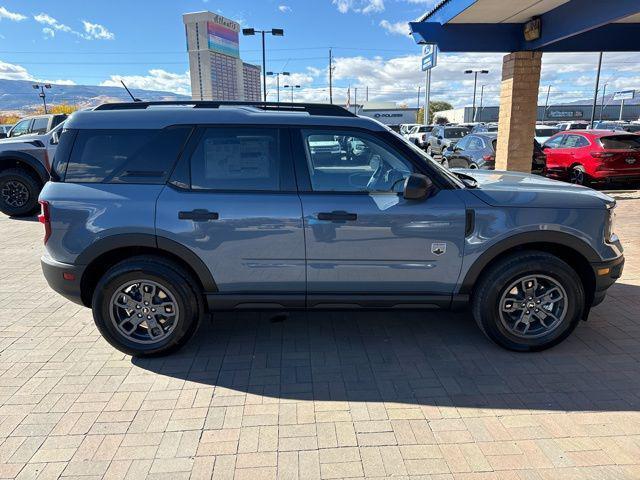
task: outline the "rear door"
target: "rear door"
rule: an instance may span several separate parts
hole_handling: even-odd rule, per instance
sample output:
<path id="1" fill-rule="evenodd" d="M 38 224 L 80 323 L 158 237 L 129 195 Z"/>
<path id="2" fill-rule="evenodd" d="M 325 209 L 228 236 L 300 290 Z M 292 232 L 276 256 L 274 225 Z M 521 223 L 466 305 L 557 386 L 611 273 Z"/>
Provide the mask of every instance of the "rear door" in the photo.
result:
<path id="1" fill-rule="evenodd" d="M 219 305 L 233 306 L 249 303 L 281 303 L 286 306 L 300 306 L 304 304 L 305 284 L 305 259 L 301 204 L 296 189 L 287 130 L 272 127 L 254 126 L 213 126 L 200 128 L 180 160 L 170 183 L 160 195 L 157 208 L 157 233 L 161 242 L 163 237 L 178 242 L 191 250 L 207 265 L 217 285 Z"/>

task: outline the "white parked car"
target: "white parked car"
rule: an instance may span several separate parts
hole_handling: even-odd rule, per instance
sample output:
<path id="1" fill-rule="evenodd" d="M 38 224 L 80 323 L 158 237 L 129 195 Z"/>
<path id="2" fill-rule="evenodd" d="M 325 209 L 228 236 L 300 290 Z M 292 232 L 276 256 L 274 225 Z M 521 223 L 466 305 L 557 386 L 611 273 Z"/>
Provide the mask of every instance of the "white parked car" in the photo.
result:
<path id="1" fill-rule="evenodd" d="M 408 135 L 405 135 L 405 138 L 412 143 L 421 148 L 426 148 L 427 141 L 430 133 L 434 127 L 433 125 L 417 125 L 410 131 Z"/>

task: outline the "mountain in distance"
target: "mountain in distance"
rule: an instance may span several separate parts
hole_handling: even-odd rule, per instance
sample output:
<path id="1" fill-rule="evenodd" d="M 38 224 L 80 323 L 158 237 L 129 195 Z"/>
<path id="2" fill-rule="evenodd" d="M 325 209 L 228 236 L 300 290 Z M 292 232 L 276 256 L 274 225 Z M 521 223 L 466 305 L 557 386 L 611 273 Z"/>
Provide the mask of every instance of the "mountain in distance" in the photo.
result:
<path id="1" fill-rule="evenodd" d="M 45 89 L 47 105 L 64 104 L 74 105 L 83 108 L 90 107 L 107 102 L 131 101 L 131 98 L 123 87 L 100 86 L 94 85 L 62 85 L 52 84 L 52 89 Z M 0 79 L 0 112 L 18 111 L 25 112 L 40 107 L 43 101 L 38 96 L 39 90 L 32 89 L 34 82 L 30 81 Z M 190 100 L 191 97 L 170 92 L 138 89 L 130 89 L 134 96 L 144 101 L 183 100 Z"/>

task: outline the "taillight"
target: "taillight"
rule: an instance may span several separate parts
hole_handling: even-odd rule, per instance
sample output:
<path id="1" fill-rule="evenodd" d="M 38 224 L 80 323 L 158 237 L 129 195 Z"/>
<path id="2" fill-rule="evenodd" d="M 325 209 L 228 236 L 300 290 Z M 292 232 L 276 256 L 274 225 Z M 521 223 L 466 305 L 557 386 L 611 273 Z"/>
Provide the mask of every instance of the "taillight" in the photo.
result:
<path id="1" fill-rule="evenodd" d="M 491 162 L 495 161 L 495 157 L 494 155 L 490 155 L 486 154 L 488 155 L 483 155 L 483 160 L 487 162 Z"/>
<path id="2" fill-rule="evenodd" d="M 597 158 L 610 158 L 616 155 L 615 154 L 615 153 L 603 151 L 593 151 L 590 153 L 592 157 Z"/>
<path id="3" fill-rule="evenodd" d="M 38 218 L 39 222 L 43 224 L 45 229 L 44 243 L 46 244 L 51 234 L 50 212 L 49 207 L 49 202 L 42 200 L 39 201 L 41 208 L 41 212 Z"/>

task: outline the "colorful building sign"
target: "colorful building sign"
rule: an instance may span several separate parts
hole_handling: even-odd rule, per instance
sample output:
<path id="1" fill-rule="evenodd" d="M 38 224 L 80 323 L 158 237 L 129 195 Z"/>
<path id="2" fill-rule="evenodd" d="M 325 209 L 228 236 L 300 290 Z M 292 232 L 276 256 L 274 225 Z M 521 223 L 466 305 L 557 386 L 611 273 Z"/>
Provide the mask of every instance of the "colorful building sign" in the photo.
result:
<path id="1" fill-rule="evenodd" d="M 239 24 L 229 20 L 221 16 L 216 16 L 214 20 L 207 22 L 208 44 L 209 50 L 239 59 Z"/>

